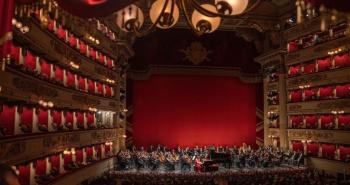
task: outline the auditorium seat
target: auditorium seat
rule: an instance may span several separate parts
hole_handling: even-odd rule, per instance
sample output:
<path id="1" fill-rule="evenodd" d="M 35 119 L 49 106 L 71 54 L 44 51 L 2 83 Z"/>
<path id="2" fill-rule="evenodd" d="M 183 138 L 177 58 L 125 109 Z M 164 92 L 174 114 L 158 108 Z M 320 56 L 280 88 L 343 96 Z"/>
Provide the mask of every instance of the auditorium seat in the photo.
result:
<path id="1" fill-rule="evenodd" d="M 79 90 L 86 92 L 86 78 L 85 78 L 81 76 L 79 76 L 78 79 L 79 79 L 78 82 L 79 86 L 78 84 L 79 87 Z"/>
<path id="2" fill-rule="evenodd" d="M 340 157 L 339 155 L 340 160 L 348 162 L 350 162 L 350 146 L 339 146 L 339 153 Z"/>
<path id="3" fill-rule="evenodd" d="M 16 106 L 11 106 L 3 104 L 0 111 L 0 135 L 5 136 L 9 136 L 14 135 L 14 130 L 16 110 Z"/>
<path id="4" fill-rule="evenodd" d="M 84 161 L 83 159 L 84 157 L 83 150 L 81 149 L 76 149 L 75 151 L 76 161 L 77 165 L 82 166 Z"/>
<path id="5" fill-rule="evenodd" d="M 297 66 L 290 66 L 288 71 L 288 75 L 289 77 L 293 77 L 301 74 L 301 66 L 299 65 L 295 65 Z"/>
<path id="6" fill-rule="evenodd" d="M 292 128 L 302 128 L 303 126 L 303 117 L 299 115 L 295 115 L 297 116 L 290 116 L 291 124 L 292 124 Z"/>
<path id="7" fill-rule="evenodd" d="M 320 118 L 321 128 L 324 129 L 334 129 L 335 127 L 334 116 L 332 115 L 320 115 L 320 116 L 319 120 Z"/>
<path id="8" fill-rule="evenodd" d="M 87 124 L 88 128 L 95 128 L 96 127 L 95 122 L 95 117 L 93 113 L 90 112 L 86 114 L 87 120 Z"/>
<path id="9" fill-rule="evenodd" d="M 329 159 L 334 159 L 335 155 L 335 151 L 336 151 L 335 145 L 331 144 L 322 144 L 322 157 Z"/>
<path id="10" fill-rule="evenodd" d="M 40 73 L 41 77 L 43 77 L 47 79 L 49 79 L 51 76 L 51 67 L 52 65 L 50 64 L 45 60 L 41 58 L 40 61 Z"/>
<path id="11" fill-rule="evenodd" d="M 295 91 L 291 91 L 289 94 L 289 96 L 290 102 L 294 103 L 295 102 L 301 102 L 302 100 L 302 91 L 300 90 L 293 90 Z"/>
<path id="12" fill-rule="evenodd" d="M 288 52 L 293 52 L 299 50 L 299 49 L 296 42 L 294 41 L 292 41 L 288 43 L 287 48 Z"/>
<path id="13" fill-rule="evenodd" d="M 19 173 L 18 175 L 19 183 L 22 185 L 30 185 L 30 165 L 28 164 L 24 164 L 26 165 L 21 165 L 17 167 Z"/>
<path id="14" fill-rule="evenodd" d="M 35 166 L 35 174 L 37 181 L 42 182 L 40 181 L 45 179 L 37 179 L 40 178 L 45 178 L 47 170 L 47 163 L 46 159 L 40 159 L 36 160 L 34 164 Z"/>
<path id="15" fill-rule="evenodd" d="M 338 98 L 350 98 L 350 84 L 346 84 L 344 85 L 337 85 L 335 89 L 335 96 Z"/>
<path id="16" fill-rule="evenodd" d="M 95 82 L 92 80 L 88 80 L 88 92 L 92 94 L 95 94 L 95 87 L 96 89 Z"/>
<path id="17" fill-rule="evenodd" d="M 319 148 L 318 144 L 316 143 L 308 143 L 307 146 L 307 155 L 310 156 L 318 156 Z"/>
<path id="18" fill-rule="evenodd" d="M 318 117 L 315 115 L 305 115 L 304 118 L 306 124 L 306 128 L 311 129 L 317 129 L 318 125 Z"/>
<path id="19" fill-rule="evenodd" d="M 348 53 L 345 53 L 337 55 L 334 57 L 335 67 L 339 67 L 339 68 L 343 67 L 347 67 L 350 66 L 350 60 L 349 55 Z"/>
<path id="20" fill-rule="evenodd" d="M 303 68 L 303 73 L 306 74 L 310 74 L 315 72 L 316 68 L 316 66 L 314 62 L 313 63 L 309 63 L 304 65 Z"/>
<path id="21" fill-rule="evenodd" d="M 82 112 L 76 112 L 76 119 L 77 127 L 80 129 L 84 129 L 84 113 Z"/>
<path id="22" fill-rule="evenodd" d="M 57 110 L 53 110 L 52 113 L 52 125 L 55 131 L 56 130 L 62 130 L 64 129 L 64 125 L 62 123 L 62 111 Z"/>
<path id="23" fill-rule="evenodd" d="M 331 60 L 330 58 L 326 58 L 324 59 L 318 59 L 316 63 L 317 63 L 316 68 L 318 73 L 319 72 L 325 71 L 331 69 L 332 65 Z"/>
<path id="24" fill-rule="evenodd" d="M 39 112 L 38 117 L 38 127 L 39 131 L 43 132 L 47 132 L 48 130 L 48 119 L 49 117 L 48 110 L 43 108 L 40 108 L 38 112 Z"/>
<path id="25" fill-rule="evenodd" d="M 332 99 L 333 97 L 333 88 L 330 86 L 326 86 L 328 87 L 320 87 L 318 93 L 319 99 L 324 100 L 328 99 Z"/>
<path id="26" fill-rule="evenodd" d="M 23 107 L 21 111 L 21 117 L 20 128 L 23 133 L 32 133 L 33 123 L 33 108 L 29 107 Z"/>
<path id="27" fill-rule="evenodd" d="M 305 101 L 316 100 L 317 96 L 317 93 L 318 89 L 314 88 L 310 88 L 312 89 L 304 89 L 303 92 L 303 101 Z"/>
<path id="28" fill-rule="evenodd" d="M 51 164 L 51 168 L 50 173 L 51 175 L 55 176 L 59 175 L 61 168 L 60 156 L 57 154 L 58 155 L 54 155 L 50 156 L 49 160 Z"/>
<path id="29" fill-rule="evenodd" d="M 55 71 L 55 81 L 61 84 L 63 84 L 64 78 L 62 67 L 61 69 L 59 66 L 56 66 L 54 67 Z"/>
<path id="30" fill-rule="evenodd" d="M 303 152 L 304 151 L 304 147 L 302 142 L 300 141 L 292 141 L 292 150 L 298 152 Z"/>
<path id="31" fill-rule="evenodd" d="M 338 122 L 338 128 L 341 129 L 346 130 L 350 130 L 350 114 L 341 114 L 343 115 L 339 115 L 337 116 Z"/>
<path id="32" fill-rule="evenodd" d="M 73 129 L 73 125 L 74 121 L 73 123 L 74 118 L 72 117 L 74 117 L 73 112 L 69 111 L 66 111 L 65 114 L 65 127 L 69 129 L 69 130 Z"/>
<path id="33" fill-rule="evenodd" d="M 36 64 L 37 64 L 36 60 L 37 56 L 36 58 L 29 50 L 26 50 L 26 53 L 24 59 L 25 57 L 24 64 L 25 68 L 30 71 L 33 72 L 36 70 Z"/>

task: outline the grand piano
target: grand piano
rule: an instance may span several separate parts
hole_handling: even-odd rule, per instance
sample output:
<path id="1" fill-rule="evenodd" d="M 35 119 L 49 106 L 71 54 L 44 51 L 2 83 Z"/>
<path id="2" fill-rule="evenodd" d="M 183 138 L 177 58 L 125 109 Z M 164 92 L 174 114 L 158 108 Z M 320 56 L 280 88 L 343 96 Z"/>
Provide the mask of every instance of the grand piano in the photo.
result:
<path id="1" fill-rule="evenodd" d="M 214 150 L 210 150 L 209 157 L 209 159 L 205 160 L 204 160 L 203 164 L 203 168 L 205 172 L 213 171 L 217 171 L 218 169 L 219 164 L 224 164 L 225 167 L 231 168 L 232 160 L 232 155 L 231 153 L 221 152 L 217 152 Z"/>

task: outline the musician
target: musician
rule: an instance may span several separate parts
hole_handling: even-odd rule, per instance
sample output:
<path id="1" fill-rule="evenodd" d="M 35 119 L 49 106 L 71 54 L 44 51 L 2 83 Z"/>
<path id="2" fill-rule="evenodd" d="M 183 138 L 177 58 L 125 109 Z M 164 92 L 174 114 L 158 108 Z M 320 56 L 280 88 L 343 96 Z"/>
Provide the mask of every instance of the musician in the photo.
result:
<path id="1" fill-rule="evenodd" d="M 198 156 L 199 155 L 195 156 L 195 163 L 194 168 L 195 172 L 203 172 L 203 163 L 200 157 Z"/>
<path id="2" fill-rule="evenodd" d="M 174 171 L 175 169 L 176 159 L 175 155 L 170 154 L 172 153 L 167 153 L 166 156 L 165 164 L 166 170 L 170 171 Z"/>
<path id="3" fill-rule="evenodd" d="M 180 160 L 181 160 L 180 162 L 182 172 L 183 171 L 190 171 L 191 169 L 191 164 L 192 162 L 188 154 L 184 154 L 181 158 Z"/>

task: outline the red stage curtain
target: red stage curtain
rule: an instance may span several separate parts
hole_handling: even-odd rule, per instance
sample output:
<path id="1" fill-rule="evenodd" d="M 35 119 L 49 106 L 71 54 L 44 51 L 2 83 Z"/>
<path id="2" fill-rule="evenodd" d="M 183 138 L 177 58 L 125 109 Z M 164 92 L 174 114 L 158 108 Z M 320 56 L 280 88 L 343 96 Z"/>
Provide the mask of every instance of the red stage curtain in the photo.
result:
<path id="1" fill-rule="evenodd" d="M 340 85 L 336 86 L 336 97 L 339 98 L 349 98 L 350 96 L 350 84 L 345 84 L 347 85 Z"/>
<path id="2" fill-rule="evenodd" d="M 47 131 L 48 129 L 48 110 L 44 109 L 40 109 L 39 111 L 38 120 L 38 124 L 39 130 L 43 131 Z"/>
<path id="3" fill-rule="evenodd" d="M 292 150 L 295 151 L 300 152 L 304 151 L 303 143 L 299 141 L 292 141 Z"/>
<path id="4" fill-rule="evenodd" d="M 350 61 L 349 54 L 347 53 L 342 53 L 344 54 L 336 55 L 334 58 L 335 63 L 335 67 L 345 67 L 350 66 Z"/>
<path id="5" fill-rule="evenodd" d="M 1 1 L 0 2 L 0 60 L 10 54 L 11 47 L 11 43 L 10 38 L 11 40 L 10 32 L 12 32 L 12 20 L 14 12 L 14 0 L 3 0 Z"/>
<path id="6" fill-rule="evenodd" d="M 340 160 L 350 160 L 350 147 L 348 146 L 339 146 Z"/>
<path id="7" fill-rule="evenodd" d="M 30 185 L 30 166 L 28 165 L 20 165 L 19 167 L 18 165 L 19 176 L 18 174 L 19 183 L 22 185 Z"/>
<path id="8" fill-rule="evenodd" d="M 83 129 L 84 127 L 84 114 L 81 112 L 76 112 L 76 119 L 78 128 Z"/>
<path id="9" fill-rule="evenodd" d="M 323 100 L 326 99 L 331 99 L 333 96 L 333 88 L 331 87 L 320 87 L 319 90 L 319 98 Z"/>
<path id="10" fill-rule="evenodd" d="M 66 72 L 67 76 L 67 86 L 70 87 L 75 87 L 75 76 L 72 72 L 68 71 Z"/>
<path id="11" fill-rule="evenodd" d="M 321 59 L 317 60 L 317 66 L 318 72 L 325 71 L 330 69 L 332 65 L 330 58 L 325 58 L 327 59 Z"/>
<path id="12" fill-rule="evenodd" d="M 80 90 L 85 91 L 85 86 L 86 88 L 85 82 L 85 78 L 81 76 L 80 75 L 78 79 L 80 80 L 78 80 L 79 88 Z"/>
<path id="13" fill-rule="evenodd" d="M 314 73 L 316 69 L 316 67 L 315 63 L 308 63 L 310 64 L 305 64 L 304 67 L 303 73 L 306 74 Z"/>
<path id="14" fill-rule="evenodd" d="M 51 74 L 51 64 L 50 64 L 46 61 L 44 59 L 40 59 L 41 63 L 41 75 L 47 78 L 50 78 Z"/>
<path id="15" fill-rule="evenodd" d="M 46 164 L 46 160 L 44 159 L 40 160 L 38 160 L 36 161 L 36 165 L 35 172 L 37 176 L 42 176 L 46 175 L 46 166 L 47 168 Z"/>
<path id="16" fill-rule="evenodd" d="M 299 115 L 295 115 L 297 116 L 290 116 L 291 121 L 292 125 L 292 128 L 298 128 L 302 127 L 303 123 L 303 117 Z"/>
<path id="17" fill-rule="evenodd" d="M 59 172 L 60 166 L 60 156 L 58 155 L 54 155 L 50 157 L 51 169 L 56 171 Z"/>
<path id="18" fill-rule="evenodd" d="M 317 156 L 319 151 L 319 147 L 317 143 L 308 143 L 307 146 L 307 152 L 308 156 Z"/>
<path id="19" fill-rule="evenodd" d="M 67 113 L 66 111 L 65 119 L 65 123 L 66 127 L 68 127 L 70 129 L 74 128 L 73 127 L 73 112 L 68 111 Z"/>
<path id="20" fill-rule="evenodd" d="M 350 114 L 345 114 L 343 115 L 338 115 L 338 127 L 341 129 L 349 130 L 350 128 Z"/>
<path id="21" fill-rule="evenodd" d="M 320 115 L 321 125 L 322 128 L 325 129 L 330 129 L 334 128 L 335 124 L 334 120 L 334 116 L 332 115 Z"/>
<path id="22" fill-rule="evenodd" d="M 57 129 L 62 127 L 62 112 L 60 111 L 53 111 L 53 123 L 54 127 L 58 128 Z"/>
<path id="23" fill-rule="evenodd" d="M 95 82 L 91 80 L 88 80 L 88 89 L 89 93 L 94 94 L 95 92 Z"/>
<path id="24" fill-rule="evenodd" d="M 55 80 L 58 82 L 63 83 L 63 71 L 60 67 L 56 66 L 55 67 Z"/>
<path id="25" fill-rule="evenodd" d="M 21 117 L 21 122 L 20 126 L 22 131 L 28 133 L 28 132 L 32 132 L 33 115 L 33 108 L 23 107 Z"/>
<path id="26" fill-rule="evenodd" d="M 302 91 L 300 90 L 293 90 L 295 91 L 291 91 L 289 95 L 290 97 L 290 101 L 294 103 L 295 102 L 301 102 L 302 100 Z"/>
<path id="27" fill-rule="evenodd" d="M 317 123 L 318 125 L 318 117 L 315 115 L 305 115 L 304 117 L 306 124 L 306 128 L 313 129 L 317 128 L 318 127 Z"/>
<path id="28" fill-rule="evenodd" d="M 317 95 L 317 89 L 305 89 L 303 90 L 304 96 L 304 101 L 306 101 L 315 100 Z"/>
<path id="29" fill-rule="evenodd" d="M 24 64 L 27 69 L 31 71 L 34 71 L 36 68 L 36 58 L 31 52 L 27 50 L 26 53 L 25 58 L 25 62 Z"/>
<path id="30" fill-rule="evenodd" d="M 159 144 L 165 145 L 170 147 L 183 146 L 226 145 L 240 145 L 244 142 L 251 145 L 255 145 L 256 131 L 256 84 L 244 84 L 238 78 L 210 76 L 189 76 L 167 75 L 154 75 L 149 80 L 135 81 L 133 85 L 133 96 L 133 102 L 134 110 L 132 119 L 133 125 L 133 139 L 137 147 Z"/>
<path id="31" fill-rule="evenodd" d="M 2 110 L 0 113 L 0 129 L 2 129 L 4 135 L 12 135 L 14 134 L 14 130 L 15 118 L 16 110 L 15 106 L 12 106 L 2 105 Z"/>
<path id="32" fill-rule="evenodd" d="M 322 156 L 329 159 L 334 159 L 336 149 L 335 145 L 331 144 L 322 144 Z"/>
<path id="33" fill-rule="evenodd" d="M 301 73 L 301 66 L 299 65 L 295 66 L 290 66 L 289 68 L 288 75 L 291 77 L 298 75 Z"/>

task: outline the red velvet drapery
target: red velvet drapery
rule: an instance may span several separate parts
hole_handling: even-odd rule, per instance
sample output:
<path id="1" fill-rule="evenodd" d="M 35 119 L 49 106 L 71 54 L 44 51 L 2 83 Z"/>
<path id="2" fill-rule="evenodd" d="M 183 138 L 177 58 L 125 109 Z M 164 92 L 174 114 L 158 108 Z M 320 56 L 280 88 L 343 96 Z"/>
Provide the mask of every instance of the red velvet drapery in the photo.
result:
<path id="1" fill-rule="evenodd" d="M 9 41 L 11 40 L 12 36 L 12 20 L 14 12 L 14 0 L 3 0 L 1 1 L 0 2 L 0 58 L 6 57 L 10 52 L 10 46 L 11 46 Z"/>

